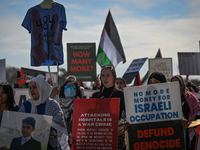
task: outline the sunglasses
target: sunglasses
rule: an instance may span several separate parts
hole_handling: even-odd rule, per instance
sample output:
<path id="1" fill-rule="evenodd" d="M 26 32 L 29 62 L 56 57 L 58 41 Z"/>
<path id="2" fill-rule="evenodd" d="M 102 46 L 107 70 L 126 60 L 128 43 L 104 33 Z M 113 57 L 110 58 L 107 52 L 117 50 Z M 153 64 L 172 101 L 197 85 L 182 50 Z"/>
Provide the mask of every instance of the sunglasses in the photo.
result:
<path id="1" fill-rule="evenodd" d="M 74 90 L 76 89 L 76 86 L 72 85 L 66 85 L 65 84 L 64 89 L 69 89 L 70 87 L 73 91 Z"/>

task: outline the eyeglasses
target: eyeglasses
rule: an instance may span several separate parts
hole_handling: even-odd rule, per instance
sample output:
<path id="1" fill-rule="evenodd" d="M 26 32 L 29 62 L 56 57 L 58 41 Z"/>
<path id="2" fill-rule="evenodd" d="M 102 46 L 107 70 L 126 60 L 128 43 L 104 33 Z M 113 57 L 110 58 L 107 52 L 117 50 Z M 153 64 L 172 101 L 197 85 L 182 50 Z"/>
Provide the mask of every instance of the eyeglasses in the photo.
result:
<path id="1" fill-rule="evenodd" d="M 73 85 L 69 86 L 71 85 L 66 85 L 65 84 L 64 89 L 67 89 L 72 88 L 70 89 L 75 90 L 76 88 L 77 87 Z"/>

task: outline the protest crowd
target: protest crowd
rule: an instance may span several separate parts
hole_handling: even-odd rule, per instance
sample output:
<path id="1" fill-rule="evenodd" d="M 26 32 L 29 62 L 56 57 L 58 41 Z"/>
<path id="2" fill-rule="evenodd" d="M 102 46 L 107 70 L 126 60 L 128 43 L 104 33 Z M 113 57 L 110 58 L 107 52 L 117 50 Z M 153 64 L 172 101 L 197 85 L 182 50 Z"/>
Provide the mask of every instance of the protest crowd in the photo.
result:
<path id="1" fill-rule="evenodd" d="M 52 125 L 50 132 L 49 140 L 48 144 L 47 149 L 70 149 L 72 145 L 77 140 L 73 137 L 72 139 L 73 117 L 73 105 L 74 99 L 83 99 L 83 92 L 88 89 L 81 88 L 75 76 L 71 75 L 67 77 L 66 76 L 66 80 L 61 87 L 52 87 L 51 82 L 46 82 L 51 79 L 46 80 L 40 77 L 33 77 L 28 85 L 28 90 L 31 98 L 24 101 L 20 106 L 15 104 L 14 95 L 14 91 L 21 87 L 17 87 L 16 84 L 14 90 L 9 83 L 0 83 L 0 96 L 1 100 L 0 107 L 0 116 L 2 121 L 3 111 L 5 110 L 14 111 L 37 114 L 53 116 L 52 120 L 56 125 Z M 170 82 L 167 82 L 165 75 L 160 72 L 154 72 L 149 76 L 147 84 L 149 85 L 156 84 L 160 84 L 174 82 L 179 81 L 180 93 L 182 108 L 183 118 L 181 121 L 182 127 L 184 131 L 185 136 L 185 145 L 187 150 L 194 149 L 198 145 L 197 136 L 194 129 L 198 127 L 199 124 L 191 128 L 187 127 L 194 121 L 200 119 L 200 106 L 199 101 L 191 91 L 185 84 L 189 82 L 183 80 L 182 76 L 178 75 L 173 76 Z M 117 77 L 114 67 L 110 66 L 104 66 L 100 73 L 100 83 L 93 94 L 92 93 L 91 98 L 112 98 L 116 97 L 120 98 L 119 112 L 118 143 L 118 149 L 122 150 L 127 149 L 126 134 L 132 134 L 128 133 L 129 127 L 130 122 L 126 122 L 126 112 L 123 89 L 129 87 L 135 87 L 132 85 L 127 85 L 125 80 L 121 77 Z M 54 100 L 55 95 L 59 95 L 59 100 Z M 6 147 L 2 147 L 3 150 L 7 149 Z M 99 82 L 98 78 L 95 82 Z M 140 109 L 138 106 L 138 112 Z"/>

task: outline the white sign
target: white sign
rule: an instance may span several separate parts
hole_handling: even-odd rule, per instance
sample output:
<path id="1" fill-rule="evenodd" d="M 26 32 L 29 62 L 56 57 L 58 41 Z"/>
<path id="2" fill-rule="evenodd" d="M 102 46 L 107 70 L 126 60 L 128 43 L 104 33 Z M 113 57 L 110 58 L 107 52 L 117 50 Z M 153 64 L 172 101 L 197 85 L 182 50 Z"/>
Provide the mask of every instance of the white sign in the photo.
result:
<path id="1" fill-rule="evenodd" d="M 16 105 L 22 106 L 20 105 L 26 100 L 30 98 L 30 96 L 28 90 L 30 89 L 26 88 L 15 88 L 14 91 L 14 97 Z"/>
<path id="2" fill-rule="evenodd" d="M 46 150 L 47 148 L 50 130 L 50 126 L 52 122 L 52 116 L 41 115 L 28 113 L 24 113 L 11 111 L 4 111 L 0 131 L 0 147 L 4 146 L 8 149 L 13 149 L 13 147 L 15 148 L 17 141 L 21 141 L 22 136 L 27 136 L 27 138 L 30 133 L 31 138 L 32 137 L 31 142 L 35 143 L 29 146 L 34 147 L 33 149 L 41 150 Z M 22 130 L 27 127 L 26 132 Z M 29 131 L 31 131 L 31 133 L 27 131 L 27 130 L 29 126 Z M 35 121 L 35 125 L 33 129 L 33 127 Z M 40 148 L 37 146 L 40 145 Z"/>
<path id="3" fill-rule="evenodd" d="M 126 110 L 126 114 L 127 120 L 130 124 L 145 123 L 164 121 L 175 120 L 182 119 L 182 111 L 180 94 L 179 83 L 177 82 L 168 82 L 170 83 L 165 83 L 155 84 L 143 86 L 132 87 L 124 88 L 125 102 Z"/>
<path id="4" fill-rule="evenodd" d="M 165 76 L 168 82 L 169 81 L 170 81 L 172 76 L 173 76 L 172 60 L 172 58 L 156 58 L 154 59 L 149 59 L 149 76 L 154 72 L 162 72 Z"/>
<path id="5" fill-rule="evenodd" d="M 200 62 L 199 64 L 200 57 L 200 53 L 198 52 L 189 52 L 191 53 L 178 52 L 179 70 L 180 74 L 181 75 L 200 75 Z"/>
<path id="6" fill-rule="evenodd" d="M 0 84 L 2 82 L 6 82 L 6 62 L 5 61 L 7 60 L 3 59 L 0 59 L 0 71 L 1 69 L 0 73 L 1 71 L 0 76 Z"/>

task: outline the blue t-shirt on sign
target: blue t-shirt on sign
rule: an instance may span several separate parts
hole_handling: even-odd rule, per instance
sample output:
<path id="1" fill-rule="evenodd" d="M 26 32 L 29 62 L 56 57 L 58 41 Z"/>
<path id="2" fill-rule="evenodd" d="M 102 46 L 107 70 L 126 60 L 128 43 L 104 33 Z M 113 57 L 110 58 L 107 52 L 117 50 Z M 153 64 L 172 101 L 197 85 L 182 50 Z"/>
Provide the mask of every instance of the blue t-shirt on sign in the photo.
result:
<path id="1" fill-rule="evenodd" d="M 39 6 L 41 5 L 37 5 L 33 7 L 28 10 L 24 19 L 22 23 L 22 26 L 26 28 L 31 34 L 31 66 L 35 66 L 48 65 L 48 59 L 50 65 L 60 65 L 64 63 L 63 58 L 63 57 L 62 34 L 63 30 L 67 30 L 66 27 L 66 23 L 67 25 L 65 10 L 64 6 L 58 3 L 54 4 L 52 8 L 47 11 L 46 11 Z"/>

